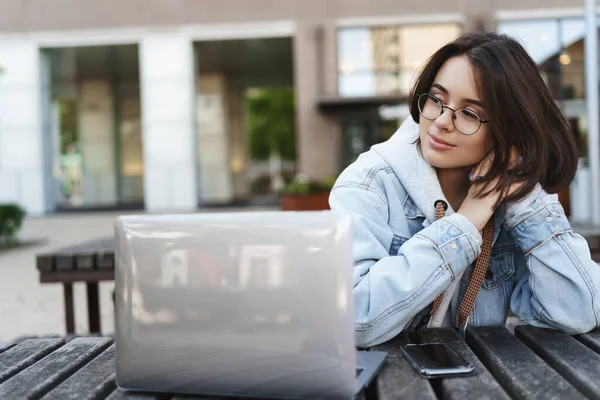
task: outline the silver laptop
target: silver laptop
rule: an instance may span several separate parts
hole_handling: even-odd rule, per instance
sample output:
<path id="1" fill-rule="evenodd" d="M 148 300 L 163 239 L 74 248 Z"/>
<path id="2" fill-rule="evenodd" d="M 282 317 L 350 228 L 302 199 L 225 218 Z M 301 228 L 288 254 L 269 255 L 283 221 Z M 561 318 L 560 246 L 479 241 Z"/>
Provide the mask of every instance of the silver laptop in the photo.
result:
<path id="1" fill-rule="evenodd" d="M 116 221 L 116 380 L 121 389 L 224 396 L 303 399 L 352 399 L 373 380 L 385 360 L 385 352 L 358 352 L 355 347 L 350 218 L 331 211 L 311 212 L 253 212 L 150 216 L 123 216 Z"/>

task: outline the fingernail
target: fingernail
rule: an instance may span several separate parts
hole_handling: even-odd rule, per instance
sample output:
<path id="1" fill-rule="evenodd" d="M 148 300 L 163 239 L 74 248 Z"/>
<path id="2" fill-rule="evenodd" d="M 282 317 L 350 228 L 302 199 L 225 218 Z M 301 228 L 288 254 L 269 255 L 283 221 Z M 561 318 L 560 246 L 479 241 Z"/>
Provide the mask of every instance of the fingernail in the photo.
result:
<path id="1" fill-rule="evenodd" d="M 517 159 L 517 162 L 521 162 L 523 159 L 520 155 Z"/>
<path id="2" fill-rule="evenodd" d="M 472 178 L 473 173 L 471 172 L 469 172 L 468 179 L 471 180 Z"/>

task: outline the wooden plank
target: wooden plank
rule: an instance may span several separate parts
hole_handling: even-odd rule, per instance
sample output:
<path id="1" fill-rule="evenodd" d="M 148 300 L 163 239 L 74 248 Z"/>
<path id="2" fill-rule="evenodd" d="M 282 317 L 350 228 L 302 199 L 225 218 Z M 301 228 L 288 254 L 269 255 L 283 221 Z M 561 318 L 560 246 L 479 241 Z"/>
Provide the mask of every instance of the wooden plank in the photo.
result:
<path id="1" fill-rule="evenodd" d="M 440 388 L 441 397 L 448 400 L 455 399 L 460 400 L 477 399 L 509 399 L 509 396 L 477 357 L 467 345 L 467 344 L 458 337 L 456 331 L 450 328 L 442 329 L 426 329 L 416 334 L 419 341 L 423 343 L 446 343 L 475 367 L 475 374 L 464 377 L 458 377 L 446 379 L 441 379 Z"/>
<path id="2" fill-rule="evenodd" d="M 61 339 L 28 339 L 8 349 L 0 354 L 0 383 L 4 382 L 30 366 L 63 345 L 65 342 Z"/>
<path id="3" fill-rule="evenodd" d="M 552 367 L 576 387 L 580 391 L 587 396 L 600 399 L 600 354 L 596 353 L 569 335 L 559 331 L 523 325 L 515 328 L 515 335 L 533 350 Z"/>
<path id="4" fill-rule="evenodd" d="M 0 341 L 0 354 L 16 345 L 16 343 L 12 342 L 8 342 Z"/>
<path id="5" fill-rule="evenodd" d="M 393 339 L 387 342 L 377 346 L 373 346 L 370 350 L 387 352 L 388 356 L 384 365 L 377 378 L 377 385 L 380 399 L 385 400 L 408 399 L 436 399 L 436 395 L 428 380 L 421 377 L 412 367 L 404 357 L 400 351 L 402 346 L 411 342 L 407 334 L 400 334 Z"/>
<path id="6" fill-rule="evenodd" d="M 103 251 L 96 254 L 96 267 L 99 269 L 108 269 L 113 270 L 114 268 L 114 251 L 110 251 L 106 250 L 108 251 Z"/>
<path id="7" fill-rule="evenodd" d="M 585 397 L 568 382 L 504 327 L 481 327 L 467 329 L 467 343 L 495 378 L 513 398 L 520 399 L 584 399 Z"/>
<path id="8" fill-rule="evenodd" d="M 120 389 L 116 389 L 106 400 L 167 400 L 171 398 L 171 396 L 163 394 L 162 395 L 156 394 L 129 391 L 125 391 Z"/>
<path id="9" fill-rule="evenodd" d="M 93 251 L 84 251 L 76 253 L 74 257 L 75 257 L 75 268 L 82 270 L 90 270 L 95 268 L 95 256 Z"/>
<path id="10" fill-rule="evenodd" d="M 75 264 L 73 254 L 71 253 L 56 253 L 54 256 L 55 262 L 55 266 L 57 271 L 70 270 L 74 269 Z"/>
<path id="11" fill-rule="evenodd" d="M 73 334 L 75 331 L 75 322 L 74 305 L 73 288 L 73 284 L 69 282 L 65 282 L 63 285 L 63 291 L 64 311 L 66 331 L 67 334 Z"/>
<path id="12" fill-rule="evenodd" d="M 100 306 L 99 297 L 99 288 L 97 282 L 86 282 L 87 296 L 88 320 L 89 331 L 92 333 L 97 333 L 101 332 Z"/>
<path id="13" fill-rule="evenodd" d="M 29 367 L 6 381 L 0 385 L 0 398 L 9 398 L 22 399 L 39 398 L 47 393 L 106 349 L 112 342 L 110 338 L 77 338 L 64 345 Z"/>
<path id="14" fill-rule="evenodd" d="M 587 334 L 580 335 L 574 337 L 588 347 L 600 354 L 600 328 Z"/>
<path id="15" fill-rule="evenodd" d="M 37 254 L 36 257 L 36 265 L 37 269 L 41 272 L 49 272 L 54 270 L 54 258 L 52 254 L 48 253 L 43 253 L 41 254 Z"/>
<path id="16" fill-rule="evenodd" d="M 74 270 L 70 271 L 40 272 L 40 283 L 52 283 L 75 282 L 91 282 L 110 281 L 114 280 L 114 270 Z"/>
<path id="17" fill-rule="evenodd" d="M 88 363 L 43 397 L 44 400 L 92 400 L 100 398 L 103 399 L 116 389 L 115 378 L 115 346 L 114 344 Z"/>

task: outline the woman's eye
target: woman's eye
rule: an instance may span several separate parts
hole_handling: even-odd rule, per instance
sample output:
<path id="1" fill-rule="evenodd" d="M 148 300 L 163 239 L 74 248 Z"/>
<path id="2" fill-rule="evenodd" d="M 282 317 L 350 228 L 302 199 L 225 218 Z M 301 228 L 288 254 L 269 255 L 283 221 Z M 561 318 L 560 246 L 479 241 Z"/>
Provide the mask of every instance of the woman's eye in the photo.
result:
<path id="1" fill-rule="evenodd" d="M 478 115 L 474 112 L 467 109 L 462 109 L 461 112 L 463 116 L 469 119 L 477 119 L 478 117 Z"/>

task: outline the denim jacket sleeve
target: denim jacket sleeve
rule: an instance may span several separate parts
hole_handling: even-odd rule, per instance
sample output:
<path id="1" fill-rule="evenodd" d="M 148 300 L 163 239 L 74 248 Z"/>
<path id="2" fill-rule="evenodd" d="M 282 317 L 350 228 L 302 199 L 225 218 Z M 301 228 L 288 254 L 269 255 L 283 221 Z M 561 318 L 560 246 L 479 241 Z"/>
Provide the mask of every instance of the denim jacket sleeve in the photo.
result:
<path id="1" fill-rule="evenodd" d="M 534 326 L 557 329 L 573 334 L 588 332 L 600 325 L 600 268 L 591 258 L 589 247 L 583 237 L 573 232 L 556 195 L 549 195 L 538 186 L 529 196 L 517 203 L 507 206 L 505 224 L 523 251 L 527 268 L 525 272 L 520 278 L 511 297 L 511 308 L 514 314 L 526 323 Z"/>
<path id="2" fill-rule="evenodd" d="M 482 238 L 474 226 L 462 215 L 457 214 L 438 220 L 409 239 L 400 247 L 397 254 L 389 254 L 394 234 L 389 223 L 391 209 L 395 209 L 394 218 L 407 220 L 402 211 L 402 203 L 397 190 L 392 190 L 389 176 L 384 169 L 375 167 L 364 171 L 357 167 L 343 172 L 331 192 L 330 205 L 332 209 L 348 213 L 352 218 L 353 234 L 354 286 L 356 343 L 358 347 L 367 347 L 387 341 L 402 331 L 415 315 L 430 304 L 448 285 L 456 273 L 462 271 L 479 256 Z"/>

